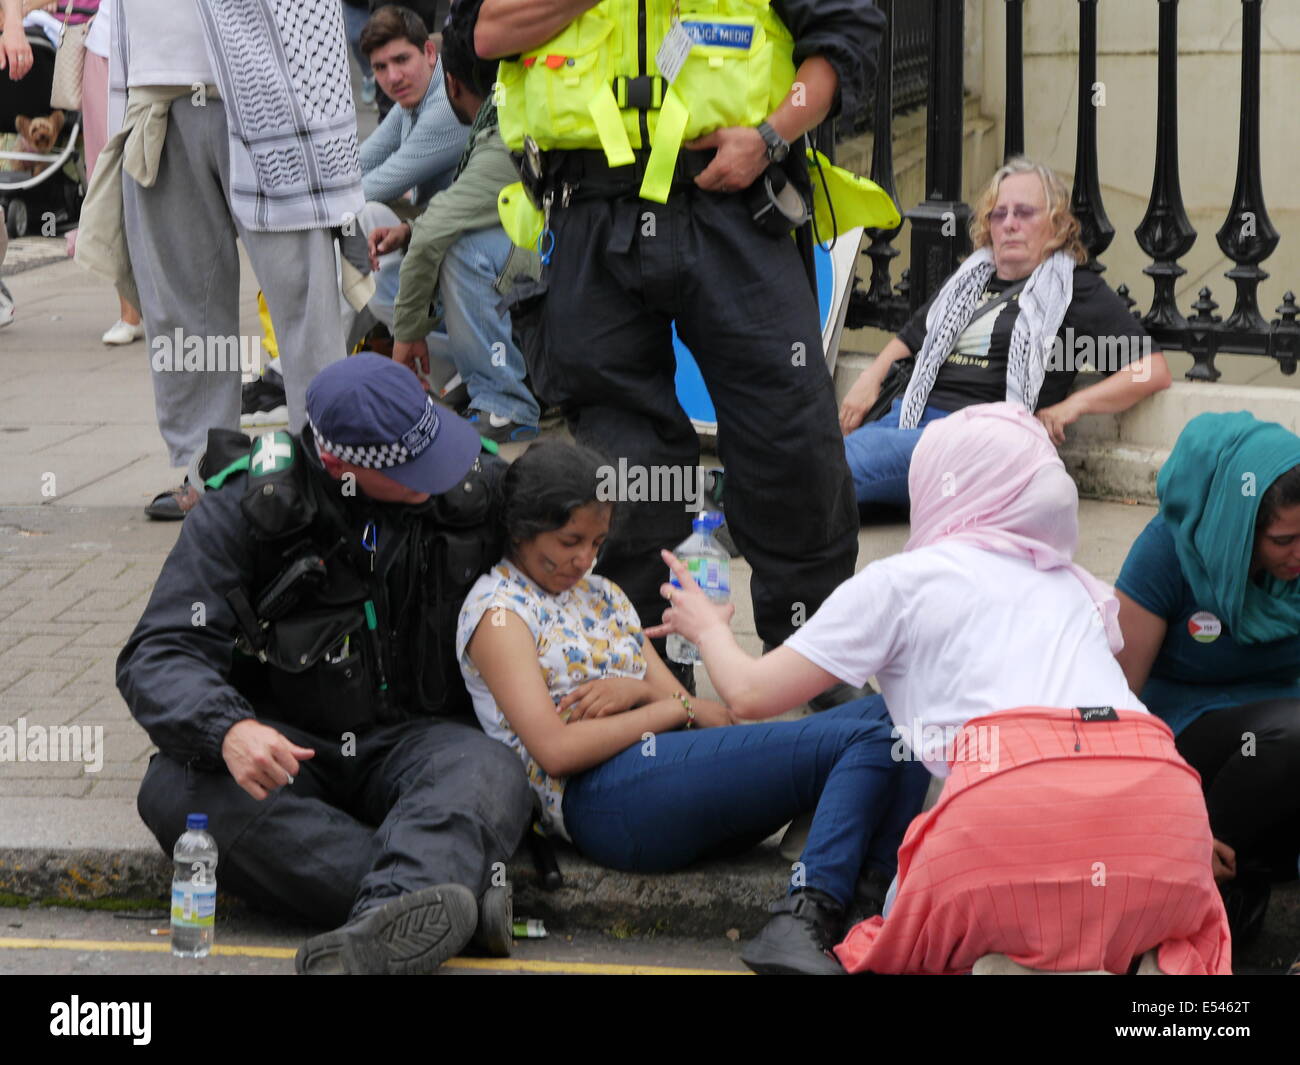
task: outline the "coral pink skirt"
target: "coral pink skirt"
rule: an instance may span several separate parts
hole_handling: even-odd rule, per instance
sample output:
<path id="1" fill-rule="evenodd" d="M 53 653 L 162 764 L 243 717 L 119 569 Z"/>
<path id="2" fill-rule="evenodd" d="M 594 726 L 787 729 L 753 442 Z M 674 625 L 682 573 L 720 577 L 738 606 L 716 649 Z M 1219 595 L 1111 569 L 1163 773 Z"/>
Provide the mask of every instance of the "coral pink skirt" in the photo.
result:
<path id="1" fill-rule="evenodd" d="M 996 745 L 969 743 L 969 751 L 997 752 L 997 757 L 956 759 L 939 803 L 911 823 L 899 851 L 899 890 L 888 920 L 874 917 L 855 926 L 834 952 L 849 972 L 952 974 L 966 972 L 984 954 L 1001 953 L 1024 966 L 1042 970 L 1126 972 L 1135 959 L 1155 947 L 1163 973 L 1231 974 L 1228 925 L 1211 870 L 1212 840 L 1198 774 L 1178 755 L 1170 729 L 1156 717 L 1139 711 L 1114 710 L 1115 720 L 1082 720 L 1080 710 L 1028 707 L 969 721 L 967 730 L 990 729 Z"/>

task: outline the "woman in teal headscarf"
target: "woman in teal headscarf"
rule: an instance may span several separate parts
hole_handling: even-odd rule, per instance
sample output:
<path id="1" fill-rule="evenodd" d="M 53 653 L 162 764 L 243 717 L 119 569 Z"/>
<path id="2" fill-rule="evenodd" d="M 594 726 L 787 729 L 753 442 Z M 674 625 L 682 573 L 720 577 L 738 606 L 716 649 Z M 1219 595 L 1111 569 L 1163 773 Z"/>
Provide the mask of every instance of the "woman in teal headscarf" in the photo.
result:
<path id="1" fill-rule="evenodd" d="M 1201 775 L 1216 846 L 1215 865 L 1238 946 L 1257 932 L 1267 905 L 1269 881 L 1296 878 L 1300 843 L 1300 438 L 1277 424 L 1259 421 L 1247 412 L 1199 415 L 1185 427 L 1157 480 L 1159 511 L 1131 548 L 1116 585 L 1125 647 L 1118 657 L 1133 691 L 1176 732 L 1178 750 Z"/>

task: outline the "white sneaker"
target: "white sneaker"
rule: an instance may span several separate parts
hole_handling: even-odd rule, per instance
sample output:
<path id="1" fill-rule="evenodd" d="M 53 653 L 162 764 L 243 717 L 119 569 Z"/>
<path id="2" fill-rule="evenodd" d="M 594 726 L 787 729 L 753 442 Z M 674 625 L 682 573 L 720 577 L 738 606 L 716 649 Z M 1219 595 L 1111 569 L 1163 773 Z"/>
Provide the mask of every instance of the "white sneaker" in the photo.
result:
<path id="1" fill-rule="evenodd" d="M 132 325 L 120 319 L 102 335 L 101 340 L 104 345 L 124 345 L 132 343 L 144 337 L 144 328 L 142 322 Z"/>
<path id="2" fill-rule="evenodd" d="M 6 326 L 14 322 L 15 312 L 15 304 L 12 295 L 4 283 L 0 280 L 0 327 Z"/>

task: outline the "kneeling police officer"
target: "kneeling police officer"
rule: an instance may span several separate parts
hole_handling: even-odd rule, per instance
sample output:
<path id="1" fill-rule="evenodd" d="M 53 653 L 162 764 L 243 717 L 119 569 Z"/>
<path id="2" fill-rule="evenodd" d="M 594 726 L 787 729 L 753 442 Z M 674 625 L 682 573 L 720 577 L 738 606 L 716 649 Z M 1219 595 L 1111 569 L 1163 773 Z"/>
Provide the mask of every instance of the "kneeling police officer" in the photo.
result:
<path id="1" fill-rule="evenodd" d="M 482 455 L 473 426 L 432 403 L 413 373 L 381 356 L 362 353 L 329 366 L 310 385 L 303 434 L 269 433 L 251 443 L 238 434 L 213 432 L 205 464 L 208 489 L 165 563 L 144 614 L 118 660 L 117 681 L 132 713 L 158 747 L 138 793 L 139 814 L 168 853 L 192 811 L 206 811 L 219 849 L 222 888 L 296 919 L 339 928 L 308 941 L 296 956 L 299 972 L 426 972 L 458 952 L 474 933 L 493 872 L 516 848 L 532 810 L 527 782 L 513 753 L 477 730 L 454 656 L 455 621 L 467 588 L 502 554 L 492 490 L 504 464 Z"/>

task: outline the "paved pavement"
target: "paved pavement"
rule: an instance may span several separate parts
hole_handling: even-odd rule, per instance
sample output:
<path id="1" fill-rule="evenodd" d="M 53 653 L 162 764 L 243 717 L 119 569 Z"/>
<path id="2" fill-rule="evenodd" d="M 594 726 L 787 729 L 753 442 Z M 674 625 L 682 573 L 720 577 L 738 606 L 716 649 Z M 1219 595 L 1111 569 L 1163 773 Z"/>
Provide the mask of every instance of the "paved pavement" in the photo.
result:
<path id="1" fill-rule="evenodd" d="M 0 896 L 91 898 L 130 895 L 155 897 L 167 874 L 156 845 L 135 814 L 134 794 L 151 750 L 148 738 L 132 721 L 113 684 L 114 658 L 145 605 L 153 581 L 177 533 L 177 526 L 148 522 L 140 509 L 154 494 L 180 479 L 169 467 L 155 427 L 145 344 L 114 349 L 101 346 L 98 335 L 117 317 L 113 289 L 65 260 L 52 260 L 54 241 L 17 241 L 14 252 L 33 267 L 5 276 L 17 300 L 17 321 L 0 333 L 0 364 L 6 381 L 0 399 L 0 649 L 0 725 L 89 727 L 80 759 L 60 762 L 0 762 Z M 714 865 L 676 877 L 626 877 L 593 867 L 571 855 L 561 857 L 571 884 L 556 896 L 543 896 L 525 863 L 514 870 L 525 912 L 580 927 L 606 927 L 631 917 L 633 927 L 672 926 L 672 934 L 716 934 L 735 925 L 747 936 L 763 922 L 763 903 L 781 889 L 785 868 L 771 846 L 741 861 Z M 1131 541 L 1153 513 L 1150 507 L 1088 501 L 1082 505 L 1079 561 L 1103 578 L 1114 579 Z M 858 566 L 899 549 L 907 536 L 904 524 L 886 523 L 863 528 Z M 735 574 L 738 633 L 757 651 L 748 600 L 748 570 L 742 563 Z M 240 290 L 241 333 L 257 335 L 255 283 L 246 268 Z M 1295 898 L 1284 904 L 1288 929 L 1296 924 Z M 1286 952 L 1286 934 L 1270 947 L 1270 961 Z M 91 752 L 95 735 L 102 735 L 102 751 Z"/>

